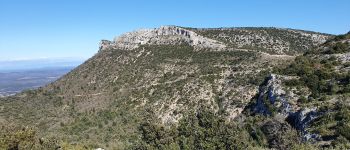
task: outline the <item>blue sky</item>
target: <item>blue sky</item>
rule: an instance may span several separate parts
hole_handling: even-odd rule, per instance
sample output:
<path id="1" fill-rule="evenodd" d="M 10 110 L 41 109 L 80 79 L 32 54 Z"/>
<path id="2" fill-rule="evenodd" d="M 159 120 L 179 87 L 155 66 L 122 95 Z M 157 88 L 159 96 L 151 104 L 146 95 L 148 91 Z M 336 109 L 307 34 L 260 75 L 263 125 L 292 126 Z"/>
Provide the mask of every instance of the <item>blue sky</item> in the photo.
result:
<path id="1" fill-rule="evenodd" d="M 151 28 L 163 25 L 174 25 L 194 27 L 230 27 L 253 26 L 265 26 L 284 27 L 308 30 L 334 34 L 340 34 L 350 31 L 350 14 L 349 10 L 350 0 L 239 0 L 214 0 L 210 1 L 202 0 L 175 0 L 171 1 L 159 0 L 125 0 L 127 1 L 90 0 L 0 0 L 0 60 L 25 59 L 30 59 L 48 57 L 69 57 L 86 58 L 90 57 L 96 53 L 98 49 L 98 44 L 101 39 L 112 39 L 116 36 L 126 32 L 141 28 Z"/>

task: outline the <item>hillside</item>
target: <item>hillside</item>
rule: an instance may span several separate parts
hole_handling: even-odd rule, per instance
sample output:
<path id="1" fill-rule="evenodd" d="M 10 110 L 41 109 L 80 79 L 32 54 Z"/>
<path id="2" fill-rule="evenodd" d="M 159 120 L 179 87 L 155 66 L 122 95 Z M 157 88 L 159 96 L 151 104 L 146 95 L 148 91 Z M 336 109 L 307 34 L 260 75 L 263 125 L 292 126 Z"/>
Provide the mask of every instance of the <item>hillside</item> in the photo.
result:
<path id="1" fill-rule="evenodd" d="M 302 132 L 301 133 L 305 140 L 311 141 L 323 147 L 336 147 L 342 149 L 349 149 L 350 143 L 349 144 L 350 137 L 348 134 L 350 130 L 349 121 L 349 108 L 350 78 L 349 65 L 350 43 L 350 36 L 348 32 L 347 34 L 337 36 L 314 49 L 306 52 L 303 56 L 296 57 L 295 61 L 286 68 L 279 68 L 274 71 L 277 74 L 279 82 L 271 83 L 267 86 L 273 86 L 281 93 L 275 92 L 264 98 L 270 100 L 267 105 L 271 105 L 276 106 L 272 112 L 269 108 L 265 109 L 268 113 L 273 114 L 277 112 L 282 112 L 288 122 Z M 258 100 L 264 101 L 263 93 Z M 278 103 L 284 103 L 279 106 Z M 266 101 L 261 103 L 266 103 Z"/>
<path id="2" fill-rule="evenodd" d="M 336 97 L 348 97 L 342 93 L 349 82 L 343 82 L 343 76 L 338 77 L 330 76 L 318 82 L 330 81 L 338 86 L 334 96 L 327 96 L 325 101 L 320 100 L 327 92 L 321 90 L 318 84 L 316 89 L 308 77 L 319 72 L 313 68 L 326 66 L 332 68 L 327 72 L 342 74 L 348 61 L 347 46 L 337 54 L 329 54 L 319 49 L 333 48 L 334 43 L 344 43 L 348 36 L 335 38 L 331 35 L 299 30 L 272 28 L 237 28 L 201 29 L 172 26 L 164 26 L 159 28 L 140 30 L 124 34 L 111 41 L 103 40 L 98 53 L 83 64 L 55 82 L 45 87 L 0 99 L 0 123 L 4 128 L 29 127 L 37 132 L 35 137 L 47 139 L 39 145 L 69 146 L 85 148 L 128 149 L 132 148 L 159 149 L 179 148 L 184 149 L 206 149 L 214 147 L 220 148 L 230 145 L 232 149 L 259 148 L 267 147 L 283 149 L 302 143 L 297 131 L 305 131 L 305 135 L 311 134 L 316 130 L 311 123 L 297 130 L 292 121 L 284 121 L 303 107 L 314 110 L 314 105 L 318 111 L 325 102 L 336 104 Z M 298 72 L 299 64 L 305 61 L 340 58 L 341 63 L 330 60 L 323 63 L 307 63 L 309 70 Z M 267 103 L 269 90 L 274 88 L 273 93 L 285 100 L 279 103 Z M 277 133 L 268 133 L 272 128 L 277 128 Z M 299 105 L 298 101 L 308 101 Z M 281 137 L 283 141 L 273 141 Z M 305 78 L 303 82 L 295 82 Z M 238 132 L 243 137 L 237 137 Z"/>

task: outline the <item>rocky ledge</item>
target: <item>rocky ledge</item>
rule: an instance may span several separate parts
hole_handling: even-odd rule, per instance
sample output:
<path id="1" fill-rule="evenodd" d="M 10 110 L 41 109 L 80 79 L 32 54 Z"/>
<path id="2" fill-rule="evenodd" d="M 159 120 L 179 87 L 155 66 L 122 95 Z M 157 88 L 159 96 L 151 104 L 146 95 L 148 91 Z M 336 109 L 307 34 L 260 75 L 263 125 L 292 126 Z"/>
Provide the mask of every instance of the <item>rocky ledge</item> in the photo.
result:
<path id="1" fill-rule="evenodd" d="M 294 77 L 271 74 L 260 87 L 256 103 L 253 107 L 253 112 L 262 114 L 267 115 L 274 115 L 278 114 L 280 116 L 292 126 L 298 130 L 303 134 L 303 140 L 320 140 L 320 136 L 318 134 L 308 133 L 307 129 L 312 121 L 316 118 L 323 114 L 317 111 L 317 108 L 301 108 L 297 106 L 295 101 L 298 99 L 298 96 L 292 92 L 286 92 L 283 85 L 282 86 L 283 81 L 288 80 Z"/>
<path id="2" fill-rule="evenodd" d="M 206 37 L 201 36 L 194 32 L 180 27 L 174 26 L 162 26 L 162 27 L 151 29 L 143 29 L 132 32 L 126 33 L 116 38 L 112 41 L 102 40 L 100 44 L 100 50 L 115 49 L 131 50 L 137 48 L 141 45 L 148 45 L 146 44 L 154 45 L 167 45 L 184 44 L 188 44 L 198 49 L 214 49 L 218 50 L 227 47 L 223 43 Z"/>

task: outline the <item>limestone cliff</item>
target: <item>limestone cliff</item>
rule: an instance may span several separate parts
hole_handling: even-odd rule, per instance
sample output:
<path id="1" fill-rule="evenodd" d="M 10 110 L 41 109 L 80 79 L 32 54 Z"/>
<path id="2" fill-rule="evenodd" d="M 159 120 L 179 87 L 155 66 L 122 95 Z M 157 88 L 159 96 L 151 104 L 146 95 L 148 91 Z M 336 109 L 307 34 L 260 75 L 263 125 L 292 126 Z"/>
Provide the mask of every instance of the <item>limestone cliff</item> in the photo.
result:
<path id="1" fill-rule="evenodd" d="M 293 127 L 297 129 L 302 133 L 305 140 L 309 140 L 311 139 L 316 140 L 320 140 L 320 136 L 316 134 L 310 133 L 306 130 L 311 122 L 322 113 L 318 112 L 316 107 L 306 108 L 301 108 L 297 105 L 297 101 L 301 96 L 296 94 L 291 90 L 287 87 L 282 84 L 287 80 L 293 79 L 294 77 L 271 74 L 260 88 L 255 106 L 253 108 L 254 112 L 259 113 L 266 115 L 276 115 L 280 116 L 285 120 L 289 122 Z M 290 90 L 290 93 L 285 91 Z"/>
<path id="2" fill-rule="evenodd" d="M 102 40 L 100 46 L 100 50 L 111 49 L 123 49 L 130 50 L 138 48 L 140 45 L 144 45 L 148 44 L 153 45 L 173 45 L 185 43 L 195 47 L 196 48 L 201 48 L 220 49 L 225 48 L 225 45 L 221 42 L 205 37 L 201 36 L 194 32 L 180 27 L 174 26 L 163 26 L 158 28 L 152 29 L 143 29 L 132 32 L 129 32 L 117 37 L 112 41 Z"/>

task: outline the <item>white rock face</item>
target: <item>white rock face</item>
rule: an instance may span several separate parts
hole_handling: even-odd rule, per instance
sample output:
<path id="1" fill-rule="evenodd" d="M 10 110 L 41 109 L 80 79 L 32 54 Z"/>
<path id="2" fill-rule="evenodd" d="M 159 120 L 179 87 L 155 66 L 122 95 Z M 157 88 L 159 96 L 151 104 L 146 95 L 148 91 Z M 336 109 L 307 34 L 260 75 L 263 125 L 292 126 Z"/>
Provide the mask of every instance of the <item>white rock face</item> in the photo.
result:
<path id="1" fill-rule="evenodd" d="M 280 110 L 280 114 L 286 117 L 290 114 L 289 113 L 293 111 L 291 106 L 288 102 L 286 98 L 283 96 L 287 93 L 282 89 L 282 82 L 280 78 L 282 78 L 283 77 L 273 74 L 271 74 L 268 78 L 268 80 L 264 86 L 260 87 L 259 94 L 259 95 L 255 109 L 256 112 L 264 114 L 269 114 L 271 113 L 269 109 L 266 105 L 266 101 L 263 99 L 267 98 L 269 103 L 270 103 L 279 110 Z M 264 96 L 266 95 L 267 97 Z"/>
<path id="2" fill-rule="evenodd" d="M 302 133 L 304 140 L 308 140 L 312 139 L 315 140 L 319 140 L 320 136 L 318 134 L 308 133 L 307 128 L 310 124 L 315 118 L 319 117 L 320 113 L 318 112 L 316 107 L 310 108 L 305 108 L 293 107 L 294 104 L 289 102 L 288 99 L 290 99 L 282 88 L 283 87 L 282 82 L 287 79 L 292 79 L 292 77 L 271 74 L 268 78 L 267 82 L 261 87 L 260 86 L 259 95 L 256 105 L 254 108 L 254 112 L 260 113 L 266 115 L 271 113 L 267 105 L 269 103 L 278 111 L 278 115 L 283 119 L 287 119 L 291 125 Z M 264 98 L 268 98 L 268 101 L 265 101 Z"/>
<path id="3" fill-rule="evenodd" d="M 343 63 L 350 62 L 350 52 L 348 53 L 342 54 L 338 55 L 340 54 L 337 55 L 338 57 Z"/>
<path id="4" fill-rule="evenodd" d="M 174 26 L 161 26 L 163 27 L 152 29 L 142 29 L 137 31 L 126 33 L 120 36 L 115 38 L 114 41 L 102 40 L 100 44 L 100 50 L 113 49 L 118 49 L 131 50 L 137 48 L 141 45 L 149 44 L 162 45 L 173 45 L 177 44 L 186 43 L 197 48 L 205 48 L 216 49 L 220 50 L 226 47 L 223 43 L 209 38 L 204 37 L 192 31 L 182 28 Z"/>
<path id="5" fill-rule="evenodd" d="M 278 28 L 246 28 L 201 28 L 193 29 L 199 33 L 206 33 L 206 31 L 212 31 L 206 34 L 213 39 L 222 39 L 219 41 L 223 41 L 231 47 L 243 49 L 247 48 L 250 49 L 259 49 L 272 52 L 280 55 L 290 53 L 297 51 L 301 52 L 313 47 L 326 41 L 331 35 L 327 35 L 319 33 L 303 31 L 290 29 Z M 214 32 L 216 34 L 210 34 Z"/>
<path id="6" fill-rule="evenodd" d="M 323 43 L 326 42 L 327 39 L 329 39 L 329 36 L 324 35 L 320 34 L 312 33 L 308 33 L 296 30 L 292 30 L 288 29 L 288 31 L 297 33 L 305 37 L 310 38 L 312 39 L 313 45 L 318 45 Z"/>

